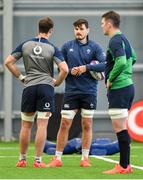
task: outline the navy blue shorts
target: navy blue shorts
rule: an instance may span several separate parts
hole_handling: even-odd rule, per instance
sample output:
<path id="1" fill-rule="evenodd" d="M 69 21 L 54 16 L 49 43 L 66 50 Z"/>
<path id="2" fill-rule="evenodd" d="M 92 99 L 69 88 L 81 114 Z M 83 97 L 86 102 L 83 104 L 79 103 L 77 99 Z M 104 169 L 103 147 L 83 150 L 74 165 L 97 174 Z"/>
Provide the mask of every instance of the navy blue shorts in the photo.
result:
<path id="1" fill-rule="evenodd" d="M 108 94 L 107 97 L 108 95 L 109 108 L 123 108 L 130 109 L 131 106 L 134 98 L 134 85 L 131 85 L 123 88 L 117 89 L 112 90 L 114 89 L 109 90 Z"/>
<path id="2" fill-rule="evenodd" d="M 29 86 L 23 90 L 21 106 L 21 112 L 34 112 L 38 111 L 45 112 L 53 112 L 54 104 L 54 88 L 52 86 L 44 84 L 39 84 L 37 85 Z"/>
<path id="3" fill-rule="evenodd" d="M 79 109 L 83 108 L 84 109 L 96 109 L 97 100 L 96 95 L 88 94 L 70 94 L 66 93 L 68 94 L 64 94 L 63 106 L 63 110 L 68 110 Z"/>

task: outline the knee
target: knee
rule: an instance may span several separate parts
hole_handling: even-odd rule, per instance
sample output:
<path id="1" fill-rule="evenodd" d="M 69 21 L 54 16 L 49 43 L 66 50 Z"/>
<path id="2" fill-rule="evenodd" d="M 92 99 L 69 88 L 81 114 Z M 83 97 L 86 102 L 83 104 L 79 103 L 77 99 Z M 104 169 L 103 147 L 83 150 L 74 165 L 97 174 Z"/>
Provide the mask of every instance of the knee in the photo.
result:
<path id="1" fill-rule="evenodd" d="M 29 130 L 31 130 L 32 126 L 32 122 L 24 121 L 22 123 L 22 129 Z"/>
<path id="2" fill-rule="evenodd" d="M 117 133 L 124 129 L 126 129 L 126 120 L 128 116 L 128 110 L 126 109 L 116 108 L 112 108 L 108 111 L 110 118 L 111 118 L 114 131 Z"/>
<path id="3" fill-rule="evenodd" d="M 70 120 L 62 120 L 61 123 L 60 127 L 61 131 L 66 131 L 70 129 L 71 125 L 71 124 Z"/>
<path id="4" fill-rule="evenodd" d="M 92 120 L 91 120 L 87 119 L 89 120 L 84 120 L 82 123 L 82 130 L 88 132 L 92 130 Z"/>

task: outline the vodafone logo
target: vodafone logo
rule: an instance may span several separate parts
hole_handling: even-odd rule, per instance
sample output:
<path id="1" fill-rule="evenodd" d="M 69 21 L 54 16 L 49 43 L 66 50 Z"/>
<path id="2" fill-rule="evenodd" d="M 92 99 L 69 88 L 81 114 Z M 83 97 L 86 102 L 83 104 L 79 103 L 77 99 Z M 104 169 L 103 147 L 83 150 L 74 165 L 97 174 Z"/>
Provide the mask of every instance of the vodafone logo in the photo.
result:
<path id="1" fill-rule="evenodd" d="M 128 131 L 132 139 L 138 141 L 143 142 L 143 101 L 137 101 L 139 102 L 134 103 L 131 108 L 129 112 L 129 117 L 127 123 Z"/>

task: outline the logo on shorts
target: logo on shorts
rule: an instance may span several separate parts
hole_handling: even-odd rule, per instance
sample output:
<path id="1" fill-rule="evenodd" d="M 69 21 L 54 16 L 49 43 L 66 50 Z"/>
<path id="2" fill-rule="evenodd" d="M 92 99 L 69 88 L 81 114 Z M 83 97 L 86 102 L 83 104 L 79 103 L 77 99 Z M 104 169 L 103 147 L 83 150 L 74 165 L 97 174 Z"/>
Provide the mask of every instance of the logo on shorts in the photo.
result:
<path id="1" fill-rule="evenodd" d="M 70 107 L 69 104 L 64 104 L 64 108 L 68 108 L 67 109 Z"/>
<path id="2" fill-rule="evenodd" d="M 44 109 L 49 110 L 51 105 L 49 104 L 51 103 L 47 102 L 46 101 Z"/>
<path id="3" fill-rule="evenodd" d="M 92 103 L 90 103 L 90 108 L 94 108 L 94 104 Z"/>

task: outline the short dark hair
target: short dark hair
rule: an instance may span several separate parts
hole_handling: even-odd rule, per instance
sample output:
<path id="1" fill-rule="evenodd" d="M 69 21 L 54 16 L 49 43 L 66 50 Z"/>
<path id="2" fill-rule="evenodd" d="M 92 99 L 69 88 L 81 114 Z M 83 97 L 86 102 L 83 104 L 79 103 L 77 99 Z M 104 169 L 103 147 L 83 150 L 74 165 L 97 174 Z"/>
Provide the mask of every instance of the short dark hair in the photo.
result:
<path id="1" fill-rule="evenodd" d="M 82 25 L 83 24 L 85 24 L 86 28 L 88 28 L 88 21 L 85 19 L 79 19 L 73 23 L 74 27 L 77 27 L 78 25 L 78 27 Z"/>
<path id="2" fill-rule="evenodd" d="M 120 15 L 117 13 L 113 11 L 110 11 L 102 15 L 102 18 L 105 18 L 105 20 L 111 20 L 112 23 L 114 27 L 119 28 L 120 24 Z"/>
<path id="3" fill-rule="evenodd" d="M 52 29 L 54 26 L 54 24 L 51 18 L 47 17 L 42 19 L 39 21 L 39 32 L 42 33 L 48 33 L 50 29 Z"/>

